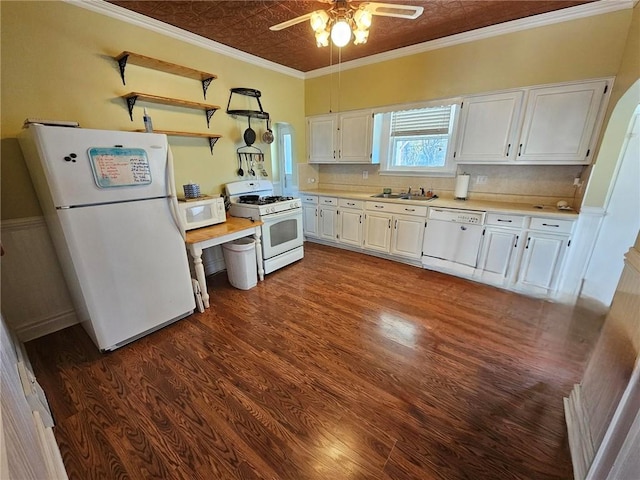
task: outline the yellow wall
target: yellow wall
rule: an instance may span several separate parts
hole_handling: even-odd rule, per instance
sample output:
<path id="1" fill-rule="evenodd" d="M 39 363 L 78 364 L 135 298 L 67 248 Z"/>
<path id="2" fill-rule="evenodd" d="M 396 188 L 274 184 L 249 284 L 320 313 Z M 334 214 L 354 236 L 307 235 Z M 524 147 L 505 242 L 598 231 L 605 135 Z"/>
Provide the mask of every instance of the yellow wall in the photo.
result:
<path id="1" fill-rule="evenodd" d="M 329 84 L 333 87 L 331 98 L 333 111 L 339 111 L 396 104 L 533 85 L 616 75 L 620 65 L 631 18 L 630 9 L 556 24 L 457 45 L 384 62 L 352 69 L 307 80 L 306 85 L 306 115 L 325 113 L 329 111 Z"/>
<path id="2" fill-rule="evenodd" d="M 290 122 L 299 138 L 304 139 L 304 81 L 294 77 L 256 66 L 63 2 L 1 2 L 1 139 L 2 220 L 41 215 L 16 138 L 26 117 L 76 121 L 86 128 L 125 130 L 142 128 L 143 105 L 147 107 L 156 129 L 190 131 L 222 134 L 222 138 L 215 147 L 212 156 L 206 139 L 169 137 L 175 159 L 177 191 L 190 180 L 200 184 L 202 193 L 218 194 L 224 183 L 238 179 L 236 149 L 243 144 L 241 135 L 247 126 L 245 117 L 234 119 L 225 113 L 230 87 L 258 88 L 262 93 L 262 105 L 275 121 Z M 126 68 L 126 87 L 121 82 L 117 64 L 112 57 L 127 50 L 216 74 L 218 78 L 209 87 L 206 102 L 223 107 L 212 118 L 209 130 L 203 111 L 140 103 L 135 106 L 133 124 L 120 94 L 136 91 L 204 103 L 201 84 L 197 81 L 132 65 Z M 231 108 L 258 108 L 254 100 L 244 99 L 246 105 L 236 104 L 236 94 Z M 259 137 L 266 128 L 264 121 L 251 122 Z M 304 160 L 304 140 L 297 142 L 296 155 Z M 266 154 L 270 164 L 269 144 L 256 143 Z"/>

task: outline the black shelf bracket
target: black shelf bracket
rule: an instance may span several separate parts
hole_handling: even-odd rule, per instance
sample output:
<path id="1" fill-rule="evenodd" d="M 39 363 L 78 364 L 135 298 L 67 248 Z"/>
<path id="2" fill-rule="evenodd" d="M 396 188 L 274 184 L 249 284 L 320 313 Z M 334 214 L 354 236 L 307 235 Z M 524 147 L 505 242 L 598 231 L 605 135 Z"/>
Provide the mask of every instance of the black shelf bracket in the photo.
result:
<path id="1" fill-rule="evenodd" d="M 121 77 L 123 84 L 124 85 L 126 85 L 125 80 L 125 70 L 129 55 L 125 55 L 118 59 L 118 63 Z"/>
<path id="2" fill-rule="evenodd" d="M 133 112 L 133 108 L 138 98 L 137 94 L 132 96 L 130 96 L 126 97 L 127 106 L 131 121 L 133 121 L 133 117 L 132 112 Z"/>
<path id="3" fill-rule="evenodd" d="M 202 79 L 202 83 L 204 99 L 206 100 L 206 96 L 209 85 L 211 84 L 215 77 L 210 77 Z"/>
<path id="4" fill-rule="evenodd" d="M 211 108 L 213 109 L 208 109 L 205 111 L 206 115 L 207 123 L 207 128 L 211 127 L 210 126 L 210 121 L 212 117 L 217 110 L 216 108 Z"/>
<path id="5" fill-rule="evenodd" d="M 219 137 L 209 137 L 209 144 L 211 152 L 212 156 L 213 154 L 213 149 L 215 145 L 219 139 Z"/>

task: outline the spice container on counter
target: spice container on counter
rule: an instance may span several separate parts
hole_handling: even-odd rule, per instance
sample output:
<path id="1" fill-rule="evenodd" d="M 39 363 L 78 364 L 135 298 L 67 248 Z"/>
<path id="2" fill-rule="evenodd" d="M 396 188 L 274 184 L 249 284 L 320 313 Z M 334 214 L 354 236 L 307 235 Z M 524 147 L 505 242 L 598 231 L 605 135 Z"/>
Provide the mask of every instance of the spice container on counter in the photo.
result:
<path id="1" fill-rule="evenodd" d="M 183 187 L 185 199 L 191 199 L 200 197 L 200 188 L 198 184 L 191 183 L 183 185 Z"/>

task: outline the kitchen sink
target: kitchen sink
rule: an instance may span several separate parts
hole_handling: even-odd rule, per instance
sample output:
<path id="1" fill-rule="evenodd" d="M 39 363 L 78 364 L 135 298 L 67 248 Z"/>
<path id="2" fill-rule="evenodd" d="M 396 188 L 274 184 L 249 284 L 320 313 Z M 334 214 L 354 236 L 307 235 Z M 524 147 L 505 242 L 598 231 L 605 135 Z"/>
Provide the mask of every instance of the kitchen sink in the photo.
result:
<path id="1" fill-rule="evenodd" d="M 392 194 L 380 193 L 378 194 L 372 195 L 373 198 L 382 198 L 401 199 L 405 199 L 409 198 L 409 194 Z"/>
<path id="2" fill-rule="evenodd" d="M 405 193 L 391 194 L 380 193 L 371 196 L 374 198 L 387 198 L 394 199 L 413 200 L 417 200 L 428 201 L 433 200 L 438 198 L 437 194 L 432 196 L 421 195 L 417 195 Z"/>
<path id="3" fill-rule="evenodd" d="M 405 195 L 401 197 L 402 199 L 413 200 L 429 201 L 437 199 L 439 197 L 436 195 L 431 196 L 421 195 Z"/>

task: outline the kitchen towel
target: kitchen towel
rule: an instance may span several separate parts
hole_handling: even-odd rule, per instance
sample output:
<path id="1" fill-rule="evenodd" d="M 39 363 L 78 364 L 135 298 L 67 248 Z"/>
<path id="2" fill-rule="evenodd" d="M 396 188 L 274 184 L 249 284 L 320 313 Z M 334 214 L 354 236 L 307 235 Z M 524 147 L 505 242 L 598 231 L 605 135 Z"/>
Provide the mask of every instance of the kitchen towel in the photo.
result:
<path id="1" fill-rule="evenodd" d="M 466 199 L 468 196 L 468 191 L 470 176 L 469 174 L 464 173 L 458 175 L 456 179 L 455 191 L 454 196 L 457 199 Z"/>

